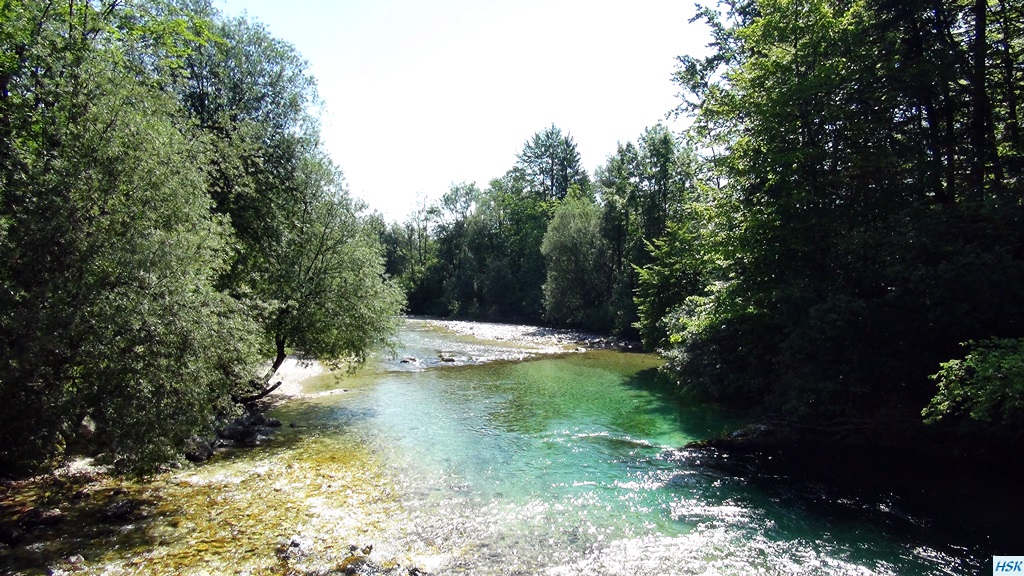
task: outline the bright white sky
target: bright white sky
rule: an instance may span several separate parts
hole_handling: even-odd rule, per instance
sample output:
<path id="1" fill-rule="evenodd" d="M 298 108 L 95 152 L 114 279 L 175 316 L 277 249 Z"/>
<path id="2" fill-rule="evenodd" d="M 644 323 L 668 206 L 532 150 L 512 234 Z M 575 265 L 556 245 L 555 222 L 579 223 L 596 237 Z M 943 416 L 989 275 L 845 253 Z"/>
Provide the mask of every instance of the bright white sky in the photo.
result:
<path id="1" fill-rule="evenodd" d="M 665 116 L 678 102 L 671 78 L 678 54 L 704 54 L 707 37 L 701 24 L 688 24 L 694 5 L 686 0 L 218 0 L 217 6 L 230 15 L 246 14 L 265 24 L 273 35 L 293 44 L 308 61 L 326 108 L 322 116 L 324 141 L 332 157 L 345 173 L 351 191 L 390 220 L 404 220 L 420 194 L 432 200 L 447 191 L 452 183 L 475 182 L 482 188 L 512 167 L 526 139 L 553 123 L 575 138 L 585 168 L 592 172 L 615 151 L 617 142 L 635 141 L 646 127 L 665 121 Z"/>

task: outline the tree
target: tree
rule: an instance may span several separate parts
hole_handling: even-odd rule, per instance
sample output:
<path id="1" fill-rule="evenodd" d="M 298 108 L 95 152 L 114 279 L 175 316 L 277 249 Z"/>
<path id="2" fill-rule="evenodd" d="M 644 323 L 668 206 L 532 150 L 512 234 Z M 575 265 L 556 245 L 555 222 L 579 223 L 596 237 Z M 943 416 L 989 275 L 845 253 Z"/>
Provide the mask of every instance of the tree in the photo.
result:
<path id="1" fill-rule="evenodd" d="M 292 46 L 270 36 L 263 26 L 241 18 L 215 21 L 214 31 L 223 41 L 197 47 L 184 61 L 186 72 L 175 87 L 185 108 L 211 139 L 217 153 L 207 168 L 217 212 L 229 217 L 239 241 L 230 272 L 221 277 L 221 285 L 263 319 L 266 335 L 274 344 L 274 362 L 264 380 L 251 383 L 256 392 L 268 385 L 292 345 L 325 359 L 362 361 L 371 348 L 387 343 L 403 305 L 399 290 L 384 274 L 379 235 L 375 236 L 344 188 L 343 176 L 323 152 L 317 123 L 308 108 L 318 102 L 315 81 L 309 74 L 306 63 Z M 215 14 L 207 2 L 200 4 L 201 12 Z"/>
<path id="2" fill-rule="evenodd" d="M 315 124 L 305 111 L 308 79 L 294 54 L 258 29 L 237 21 L 215 42 L 202 16 L 218 17 L 205 3 L 186 9 L 163 3 L 105 4 L 26 0 L 0 5 L 0 245 L 6 256 L 0 264 L 0 396 L 0 460 L 7 471 L 26 472 L 52 465 L 70 443 L 90 452 L 103 452 L 122 471 L 145 472 L 178 455 L 192 436 L 211 432 L 216 420 L 236 410 L 230 401 L 264 385 L 259 376 L 260 356 L 292 343 L 320 355 L 361 360 L 369 348 L 386 340 L 402 301 L 397 289 L 383 277 L 379 246 L 344 189 L 340 173 L 321 152 Z M 86 416 L 97 424 L 96 434 L 82 439 L 74 433 Z M 291 94 L 291 101 L 267 100 Z"/>
<path id="3" fill-rule="evenodd" d="M 668 335 L 664 321 L 668 315 L 692 297 L 705 295 L 705 276 L 711 268 L 702 249 L 701 219 L 695 217 L 690 219 L 679 219 L 669 224 L 669 228 L 664 237 L 657 239 L 648 245 L 652 261 L 637 271 L 637 285 L 635 298 L 638 319 L 636 325 L 645 347 L 652 350 L 662 348 L 669 344 Z"/>
<path id="4" fill-rule="evenodd" d="M 666 317 L 672 366 L 687 385 L 720 399 L 755 400 L 768 409 L 807 419 L 913 417 L 934 390 L 925 377 L 964 340 L 1020 335 L 1021 279 L 1019 181 L 1007 176 L 1005 159 L 1013 157 L 1011 111 L 1016 92 L 999 83 L 1003 116 L 996 115 L 984 88 L 998 58 L 1016 59 L 1014 49 L 992 50 L 991 11 L 949 2 L 851 4 L 826 0 L 763 0 L 731 4 L 724 16 L 705 8 L 717 51 L 706 59 L 682 58 L 677 76 L 688 97 L 680 109 L 695 116 L 690 133 L 702 155 L 702 228 L 709 231 L 700 260 L 662 253 L 659 264 L 696 262 L 705 288 L 685 298 Z M 995 295 L 990 286 L 1006 287 Z"/>
<path id="5" fill-rule="evenodd" d="M 199 1 L 196 9 L 214 20 L 212 31 L 220 41 L 197 45 L 184 59 L 183 70 L 174 87 L 185 109 L 211 140 L 215 153 L 207 167 L 211 193 L 218 212 L 229 217 L 241 246 L 234 260 L 231 273 L 223 279 L 224 286 L 235 288 L 247 284 L 265 263 L 265 254 L 284 239 L 288 213 L 301 195 L 297 187 L 304 156 L 317 153 L 320 145 L 317 123 L 307 110 L 318 101 L 315 80 L 309 75 L 306 63 L 292 46 L 272 37 L 263 26 L 243 18 L 222 19 L 207 1 Z"/>
<path id="6" fill-rule="evenodd" d="M 116 4 L 94 8 L 88 1 L 55 5 L 29 1 L 4 4 L 0 115 L 3 196 L 0 241 L 5 254 L 0 270 L 5 288 L 0 296 L 0 396 L 0 459 L 7 471 L 27 471 L 48 465 L 61 455 L 85 415 L 97 422 L 99 432 L 88 441 L 94 450 L 103 450 L 121 470 L 143 471 L 176 455 L 190 435 L 211 430 L 215 410 L 256 368 L 255 326 L 236 302 L 215 288 L 215 280 L 226 268 L 230 230 L 223 218 L 212 217 L 202 167 L 208 159 L 202 140 L 182 124 L 175 101 L 160 91 L 124 57 L 137 47 L 114 26 L 125 12 Z"/>
<path id="7" fill-rule="evenodd" d="M 490 237 L 491 255 L 487 259 L 487 281 L 484 291 L 487 296 L 488 307 L 496 312 L 496 318 L 517 322 L 540 322 L 543 318 L 543 295 L 542 288 L 545 278 L 545 262 L 540 248 L 550 218 L 547 203 L 529 192 L 528 178 L 522 170 L 514 167 L 501 177 L 492 180 L 486 192 L 480 218 Z"/>
<path id="8" fill-rule="evenodd" d="M 469 318 L 479 318 L 479 300 L 477 288 L 478 262 L 485 256 L 470 248 L 478 231 L 473 218 L 481 193 L 475 184 L 462 183 L 452 185 L 448 192 L 429 211 L 435 227 L 436 258 L 431 274 L 437 299 L 435 306 L 444 315 Z"/>
<path id="9" fill-rule="evenodd" d="M 385 251 L 385 270 L 389 277 L 397 279 L 407 297 L 409 310 L 422 312 L 429 304 L 431 296 L 425 292 L 425 275 L 435 261 L 435 244 L 431 235 L 431 219 L 425 198 L 419 197 L 416 208 L 402 224 L 393 222 L 381 231 L 381 241 Z"/>
<path id="10" fill-rule="evenodd" d="M 928 423 L 933 423 L 948 417 L 965 413 L 975 420 L 1016 428 L 1020 427 L 1024 405 L 1024 339 L 991 339 L 981 342 L 969 342 L 964 345 L 972 350 L 962 359 L 956 359 L 942 363 L 940 371 L 931 377 L 938 382 L 938 392 L 922 413 Z"/>
<path id="11" fill-rule="evenodd" d="M 638 147 L 631 142 L 619 145 L 616 152 L 598 172 L 596 187 L 603 203 L 602 234 L 608 241 L 610 273 L 607 277 L 613 319 L 609 329 L 619 335 L 635 336 L 638 328 L 650 350 L 657 346 L 663 338 L 659 323 L 667 308 L 661 309 L 658 316 L 639 317 L 636 298 L 639 285 L 637 272 L 652 264 L 652 252 L 648 249 L 667 235 L 670 219 L 685 220 L 693 180 L 691 155 L 663 125 L 646 129 L 640 138 Z M 656 288 L 662 298 L 678 303 L 686 288 L 667 283 Z M 658 314 L 652 307 L 646 312 Z"/>
<path id="12" fill-rule="evenodd" d="M 545 313 L 547 319 L 558 323 L 592 329 L 607 328 L 609 296 L 603 289 L 606 285 L 605 278 L 609 272 L 604 266 L 604 243 L 600 233 L 600 209 L 592 200 L 571 194 L 557 206 L 544 236 L 541 250 L 547 262 L 547 277 L 543 286 Z"/>
<path id="13" fill-rule="evenodd" d="M 473 184 L 455 185 L 430 211 L 432 223 L 431 261 L 419 283 L 412 290 L 416 304 L 411 310 L 416 313 L 519 322 L 538 322 L 543 320 L 543 286 L 545 275 L 544 259 L 540 248 L 550 215 L 551 203 L 529 190 L 529 180 L 522 168 L 514 167 L 502 177 L 492 180 L 488 188 L 482 191 Z"/>
<path id="14" fill-rule="evenodd" d="M 252 291 L 262 306 L 270 306 L 265 329 L 274 339 L 276 355 L 270 371 L 271 377 L 283 362 L 291 346 L 319 358 L 363 362 L 371 349 L 386 345 L 397 328 L 398 316 L 405 301 L 398 287 L 385 277 L 379 239 L 368 222 L 358 216 L 358 207 L 345 190 L 341 174 L 325 155 L 310 152 L 301 159 L 296 186 L 297 197 L 283 206 L 287 213 L 280 214 L 293 224 L 284 229 L 281 242 L 268 247 L 260 260 L 273 263 L 264 270 L 265 280 Z"/>
<path id="15" fill-rule="evenodd" d="M 545 200 L 560 200 L 566 197 L 571 186 L 575 185 L 585 192 L 589 192 L 590 186 L 589 176 L 580 164 L 580 156 L 571 135 L 563 135 L 560 129 L 553 124 L 549 128 L 537 133 L 525 143 L 522 151 L 518 156 L 518 165 L 523 171 L 528 179 L 530 191 Z"/>

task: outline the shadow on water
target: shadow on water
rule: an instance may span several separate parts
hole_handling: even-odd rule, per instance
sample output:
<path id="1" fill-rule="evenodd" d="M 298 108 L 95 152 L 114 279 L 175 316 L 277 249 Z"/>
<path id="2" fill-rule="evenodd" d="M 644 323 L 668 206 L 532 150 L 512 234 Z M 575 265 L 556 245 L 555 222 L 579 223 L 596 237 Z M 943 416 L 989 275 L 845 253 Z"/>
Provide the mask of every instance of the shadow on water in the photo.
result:
<path id="1" fill-rule="evenodd" d="M 1006 475 L 983 470 L 965 470 L 950 462 L 944 464 L 907 451 L 903 453 L 864 449 L 730 453 L 710 448 L 681 448 L 664 451 L 662 457 L 678 470 L 668 483 L 685 492 L 688 487 L 714 501 L 715 486 L 721 489 L 721 504 L 749 502 L 753 507 L 767 509 L 777 532 L 813 536 L 823 528 L 869 534 L 883 542 L 906 542 L 922 556 L 932 554 L 948 563 L 948 574 L 972 574 L 985 568 L 993 555 L 1014 554 L 1024 549 L 1024 535 L 1009 518 L 1024 517 L 1024 496 L 1005 497 L 1019 493 Z M 655 422 L 671 420 L 691 438 L 704 439 L 725 435 L 750 423 L 749 417 L 711 407 L 690 398 L 660 374 L 655 366 L 638 371 L 623 381 L 624 386 L 649 395 L 649 402 L 634 415 L 622 414 L 630 422 L 618 424 L 642 435 L 657 434 Z M 698 523 L 706 520 L 700 510 L 680 513 L 680 519 Z"/>
<path id="2" fill-rule="evenodd" d="M 622 385 L 652 395 L 651 410 L 658 415 L 671 420 L 690 437 L 703 439 L 725 434 L 749 424 L 749 417 L 697 400 L 684 392 L 655 366 L 640 371 L 625 380 Z"/>
<path id="3" fill-rule="evenodd" d="M 779 530 L 797 533 L 809 526 L 825 526 L 840 531 L 858 531 L 881 543 L 904 543 L 915 555 L 932 556 L 947 568 L 934 572 L 926 570 L 921 573 L 975 574 L 987 569 L 993 555 L 1005 555 L 1024 548 L 1024 534 L 1000 521 L 1021 511 L 1021 497 L 1013 496 L 1011 507 L 1000 510 L 987 501 L 993 493 L 1015 494 L 1015 490 L 999 481 L 979 483 L 971 472 L 948 470 L 911 455 L 842 449 L 811 452 L 770 450 L 738 453 L 703 446 L 672 451 L 666 457 L 683 467 L 699 470 L 699 474 L 719 476 L 722 482 L 742 483 L 747 490 L 756 492 L 761 505 L 775 510 L 771 514 Z"/>

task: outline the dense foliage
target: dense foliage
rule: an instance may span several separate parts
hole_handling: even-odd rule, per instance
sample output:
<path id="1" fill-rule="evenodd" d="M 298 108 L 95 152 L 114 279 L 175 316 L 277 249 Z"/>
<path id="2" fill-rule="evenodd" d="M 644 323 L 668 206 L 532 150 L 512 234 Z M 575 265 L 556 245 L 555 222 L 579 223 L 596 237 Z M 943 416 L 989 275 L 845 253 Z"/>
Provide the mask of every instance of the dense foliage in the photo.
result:
<path id="1" fill-rule="evenodd" d="M 32 471 L 55 463 L 69 446 L 104 454 L 122 470 L 143 471 L 177 456 L 192 435 L 210 433 L 217 416 L 231 413 L 231 397 L 262 389 L 266 382 L 266 361 L 286 343 L 331 358 L 361 358 L 367 349 L 386 340 L 402 303 L 398 290 L 384 280 L 379 245 L 345 191 L 340 174 L 320 149 L 315 124 L 306 111 L 315 96 L 312 82 L 294 50 L 245 20 L 224 20 L 207 4 L 52 2 L 24 0 L 0 4 L 0 280 L 0 466 L 9 473 Z"/>
<path id="2" fill-rule="evenodd" d="M 668 358 L 667 371 L 685 388 L 715 401 L 744 406 L 822 427 L 869 428 L 921 420 L 922 409 L 931 423 L 961 412 L 989 424 L 991 433 L 1019 432 L 1021 340 L 1024 335 L 1024 145 L 1020 124 L 1024 8 L 1018 0 L 950 0 L 894 3 L 883 0 L 739 0 L 701 9 L 697 15 L 714 37 L 708 57 L 680 57 L 676 76 L 683 98 L 677 113 L 690 118 L 690 129 L 678 138 L 659 125 L 618 149 L 589 181 L 580 177 L 566 184 L 563 158 L 575 158 L 548 128 L 527 142 L 515 168 L 457 211 L 441 208 L 446 217 L 418 228 L 427 250 L 420 281 L 411 282 L 417 312 L 550 322 L 639 337 Z"/>
<path id="3" fill-rule="evenodd" d="M 637 287 L 636 268 L 652 261 L 646 246 L 663 235 L 670 214 L 683 210 L 692 172 L 691 155 L 663 125 L 649 129 L 639 138 L 639 145 L 624 143 L 592 180 L 582 168 L 573 138 L 552 125 L 526 141 L 514 167 L 483 190 L 471 184 L 455 185 L 440 201 L 411 215 L 405 224 L 394 224 L 382 230 L 382 238 L 388 250 L 389 269 L 408 289 L 410 311 L 421 314 L 519 322 L 548 322 L 630 337 L 636 335 L 637 309 L 633 294 Z"/>
<path id="4" fill-rule="evenodd" d="M 1020 426 L 1024 412 L 1024 339 L 993 339 L 982 342 L 970 342 L 971 352 L 963 359 L 956 359 L 942 363 L 940 371 L 932 377 L 938 381 L 939 391 L 924 411 L 927 420 L 933 422 L 948 416 L 966 412 L 975 420 L 1015 427 Z"/>
<path id="5" fill-rule="evenodd" d="M 666 320 L 671 335 L 670 362 L 686 385 L 723 401 L 744 398 L 793 416 L 813 419 L 907 417 L 917 413 L 935 390 L 926 377 L 965 340 L 1021 336 L 1024 307 L 1024 245 L 1020 180 L 1022 144 L 1016 127 L 1020 38 L 1010 37 L 1018 11 L 1004 2 L 994 11 L 986 4 L 849 2 L 785 0 L 737 3 L 722 15 L 707 9 L 703 14 L 716 34 L 716 52 L 704 60 L 682 58 L 678 77 L 688 96 L 682 110 L 694 114 L 693 138 L 708 176 L 701 227 L 718 235 L 709 242 L 695 242 L 702 252 L 704 282 Z"/>

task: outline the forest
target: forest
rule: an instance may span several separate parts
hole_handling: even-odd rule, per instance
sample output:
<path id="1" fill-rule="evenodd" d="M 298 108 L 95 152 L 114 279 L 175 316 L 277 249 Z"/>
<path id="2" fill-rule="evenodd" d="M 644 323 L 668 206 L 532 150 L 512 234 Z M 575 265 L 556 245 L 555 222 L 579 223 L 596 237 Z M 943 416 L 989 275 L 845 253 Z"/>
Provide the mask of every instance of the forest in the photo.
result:
<path id="1" fill-rule="evenodd" d="M 694 19 L 713 32 L 709 56 L 679 56 L 675 73 L 681 101 L 673 113 L 690 121 L 682 135 L 656 125 L 619 147 L 592 176 L 583 170 L 573 137 L 552 124 L 525 142 L 514 166 L 483 188 L 457 183 L 435 204 L 424 203 L 404 222 L 381 227 L 389 274 L 405 288 L 412 313 L 514 322 L 542 322 L 635 338 L 667 359 L 666 373 L 684 390 L 702 399 L 816 430 L 827 443 L 838 438 L 891 442 L 924 434 L 995 454 L 1011 446 L 1020 449 L 1024 393 L 1024 146 L 1020 123 L 1024 41 L 1022 4 L 1013 0 L 914 0 L 910 2 L 823 0 L 736 0 L 703 7 Z"/>
<path id="2" fill-rule="evenodd" d="M 98 453 L 120 470 L 142 472 L 178 457 L 188 441 L 238 410 L 238 400 L 267 391 L 276 369 L 291 350 L 355 365 L 391 339 L 401 313 L 563 326 L 639 340 L 666 359 L 664 371 L 686 394 L 787 422 L 874 438 L 913 428 L 1020 448 L 1024 385 L 1024 144 L 1020 124 L 1024 7 L 1019 0 L 735 0 L 702 7 L 690 25 L 708 27 L 713 37 L 707 57 L 679 56 L 674 74 L 681 96 L 674 115 L 689 122 L 683 134 L 655 124 L 619 146 L 593 174 L 584 169 L 572 135 L 552 123 L 525 141 L 514 165 L 485 185 L 457 183 L 435 203 L 422 202 L 405 222 L 386 222 L 353 198 L 319 138 L 316 83 L 297 51 L 248 18 L 225 18 L 209 0 L 88 1 L 11 0 L 0 5 L 0 463 L 19 473 L 48 468 L 74 449 Z"/>

